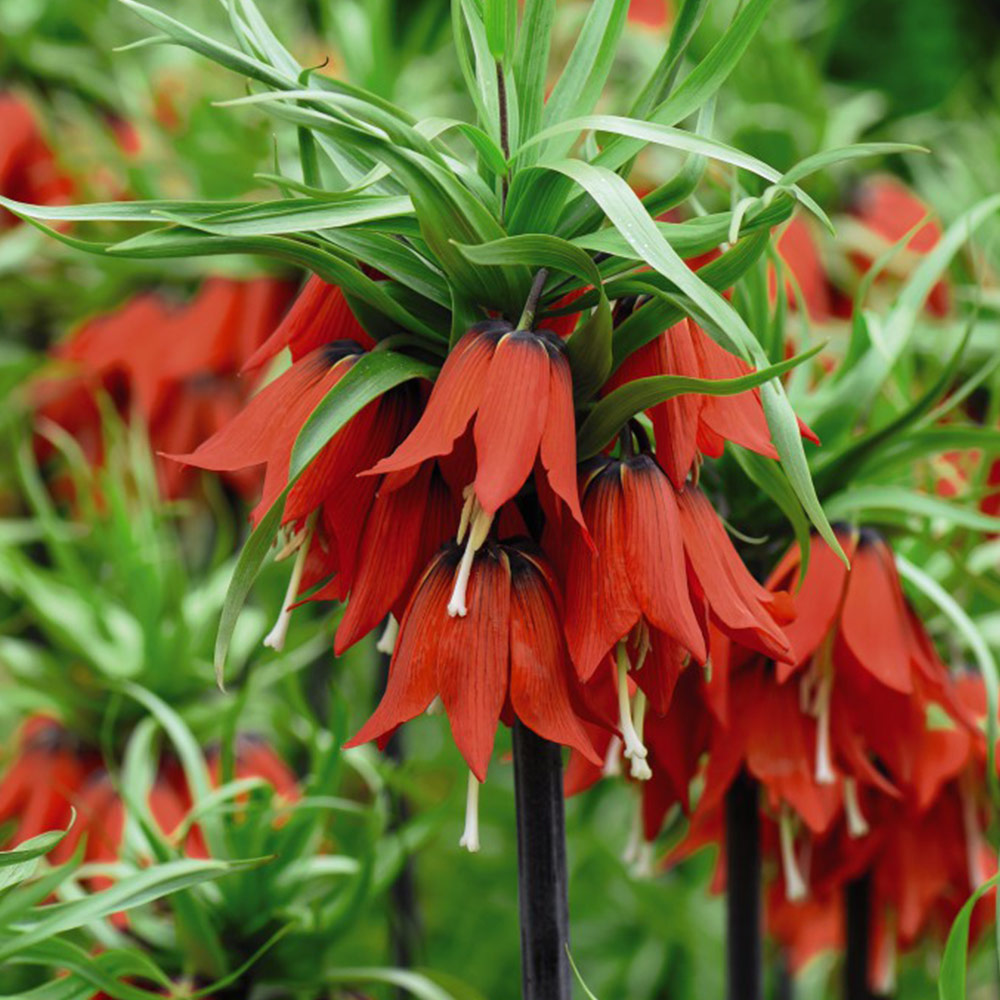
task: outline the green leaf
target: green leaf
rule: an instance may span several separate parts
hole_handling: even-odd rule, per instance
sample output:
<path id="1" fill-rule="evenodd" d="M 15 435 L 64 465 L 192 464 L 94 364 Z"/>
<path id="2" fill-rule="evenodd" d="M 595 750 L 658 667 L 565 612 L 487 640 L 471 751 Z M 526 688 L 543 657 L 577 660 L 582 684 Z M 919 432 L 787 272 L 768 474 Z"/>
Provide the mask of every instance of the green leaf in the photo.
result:
<path id="1" fill-rule="evenodd" d="M 630 110 L 630 117 L 644 119 L 662 102 L 673 86 L 681 64 L 681 58 L 692 40 L 711 0 L 683 0 L 672 25 L 668 46 L 659 63 Z"/>
<path id="2" fill-rule="evenodd" d="M 866 485 L 856 487 L 832 497 L 826 504 L 830 516 L 836 519 L 845 519 L 852 516 L 868 521 L 877 520 L 879 513 L 910 515 L 926 519 L 940 518 L 951 524 L 966 527 L 975 531 L 994 532 L 1000 531 L 1000 518 L 989 516 L 969 507 L 899 486 Z"/>
<path id="3" fill-rule="evenodd" d="M 784 175 L 759 159 L 716 140 L 674 127 L 613 115 L 588 115 L 567 120 L 557 120 L 556 124 L 546 128 L 527 141 L 526 145 L 544 142 L 552 137 L 567 133 L 574 136 L 582 131 L 599 131 L 640 140 L 645 144 L 651 144 L 704 156 L 744 169 L 765 179 L 788 187 L 800 201 L 828 225 L 826 213 L 808 194 L 787 180 L 788 175 Z"/>
<path id="4" fill-rule="evenodd" d="M 966 985 L 966 970 L 971 920 L 976 903 L 1000 884 L 1000 875 L 990 878 L 978 887 L 964 904 L 953 922 L 945 947 L 938 976 L 938 993 L 940 1000 L 968 1000 L 969 995 Z"/>
<path id="5" fill-rule="evenodd" d="M 13 939 L 0 942 L 0 960 L 7 959 L 33 944 L 133 907 L 139 906 L 206 881 L 217 879 L 233 872 L 258 866 L 268 859 L 255 859 L 243 861 L 226 861 L 182 859 L 139 871 L 118 881 L 110 888 L 71 902 L 53 904 L 38 911 L 35 919 L 26 921 L 16 928 L 17 934 Z"/>
<path id="6" fill-rule="evenodd" d="M 906 143 L 871 142 L 854 144 L 822 151 L 805 158 L 785 173 L 780 182 L 783 187 L 796 184 L 807 176 L 834 165 L 856 159 L 880 155 L 901 154 L 910 152 L 917 153 L 929 153 L 925 147 Z"/>
<path id="7" fill-rule="evenodd" d="M 735 395 L 758 387 L 771 379 L 776 378 L 816 355 L 824 345 L 818 345 L 810 351 L 759 371 L 735 378 L 725 379 L 706 379 L 675 375 L 653 376 L 634 380 L 614 390 L 598 402 L 588 415 L 578 433 L 577 455 L 580 461 L 597 454 L 633 416 L 681 394 L 692 393 L 715 396 Z"/>
<path id="8" fill-rule="evenodd" d="M 648 116 L 651 121 L 665 125 L 675 125 L 708 102 L 726 80 L 742 57 L 771 7 L 773 0 L 748 0 L 725 33 L 704 58 L 674 91 Z M 642 141 L 619 137 L 607 145 L 594 163 L 614 170 L 633 158 L 645 146 Z"/>
<path id="9" fill-rule="evenodd" d="M 589 112 L 597 103 L 612 67 L 620 36 L 627 18 L 629 0 L 591 0 L 585 21 L 564 69 L 545 103 L 543 114 L 544 134 L 551 131 L 549 127 L 568 118 Z M 560 135 L 560 142 L 549 142 L 547 151 L 550 155 L 559 156 L 565 155 L 573 145 L 573 136 L 564 132 L 550 134 L 550 139 Z"/>
<path id="10" fill-rule="evenodd" d="M 496 61 L 505 61 L 508 55 L 513 50 L 517 24 L 518 0 L 484 0 L 485 15 L 484 22 L 490 53 Z"/>
<path id="11" fill-rule="evenodd" d="M 303 471 L 335 434 L 365 406 L 395 386 L 417 377 L 430 378 L 434 370 L 424 363 L 389 351 L 376 351 L 362 355 L 322 399 L 302 428 L 294 446 L 286 489 L 254 529 L 241 551 L 223 604 L 215 646 L 214 663 L 217 678 L 221 687 L 228 650 L 239 615 L 280 524 L 285 498 Z"/>
<path id="12" fill-rule="evenodd" d="M 556 5 L 555 0 L 525 0 L 514 65 L 514 78 L 519 100 L 521 119 L 521 135 L 525 137 L 533 135 L 541 125 L 544 107 L 552 29 L 555 18 Z M 517 167 L 521 168 L 530 164 L 538 150 L 532 148 L 528 157 L 518 157 Z"/>
<path id="13" fill-rule="evenodd" d="M 406 992 L 419 1000 L 456 1000 L 451 994 L 420 973 L 401 969 L 367 968 L 336 968 L 325 973 L 323 979 L 330 984 L 385 984 Z"/>
<path id="14" fill-rule="evenodd" d="M 308 199 L 292 199 L 246 205 L 213 214 L 197 215 L 189 212 L 178 213 L 168 209 L 157 210 L 155 214 L 160 221 L 165 218 L 186 226 L 223 236 L 243 236 L 280 235 L 355 226 L 365 223 L 412 215 L 414 206 L 408 197 L 376 196 L 360 195 L 352 199 L 339 202 Z"/>

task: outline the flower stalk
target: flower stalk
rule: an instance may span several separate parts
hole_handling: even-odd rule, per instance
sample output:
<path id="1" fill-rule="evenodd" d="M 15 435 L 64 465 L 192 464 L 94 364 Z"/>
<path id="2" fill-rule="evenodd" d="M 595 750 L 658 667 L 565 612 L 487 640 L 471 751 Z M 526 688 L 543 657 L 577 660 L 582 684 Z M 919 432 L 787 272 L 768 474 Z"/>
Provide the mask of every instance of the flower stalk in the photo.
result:
<path id="1" fill-rule="evenodd" d="M 568 957 L 569 919 L 561 752 L 559 746 L 541 738 L 517 720 L 513 729 L 513 749 L 518 850 L 518 882 L 522 967 L 522 1000 L 570 1000 L 572 993 L 571 970 Z"/>
<path id="2" fill-rule="evenodd" d="M 762 1000 L 761 856 L 758 805 L 758 783 L 744 771 L 734 781 L 726 796 L 726 854 L 728 877 L 727 908 L 727 1000 Z"/>

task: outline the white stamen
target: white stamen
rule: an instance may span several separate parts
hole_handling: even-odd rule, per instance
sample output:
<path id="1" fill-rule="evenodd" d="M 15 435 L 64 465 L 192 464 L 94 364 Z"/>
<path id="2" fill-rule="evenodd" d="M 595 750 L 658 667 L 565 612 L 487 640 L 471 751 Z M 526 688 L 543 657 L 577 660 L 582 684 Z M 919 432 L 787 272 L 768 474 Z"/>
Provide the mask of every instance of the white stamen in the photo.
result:
<path id="1" fill-rule="evenodd" d="M 820 784 L 835 784 L 836 776 L 832 766 L 830 743 L 830 701 L 833 678 L 829 672 L 824 672 L 817 683 L 814 711 L 817 719 L 816 754 L 815 765 L 815 780 Z"/>
<path id="2" fill-rule="evenodd" d="M 869 825 L 861 810 L 858 796 L 857 783 L 854 778 L 844 778 L 844 804 L 849 835 L 853 838 L 866 837 L 870 831 Z"/>
<path id="3" fill-rule="evenodd" d="M 635 627 L 632 634 L 635 640 L 636 648 L 636 662 L 633 668 L 635 672 L 641 669 L 651 648 L 651 641 L 649 629 L 644 620 L 640 619 L 639 623 Z"/>
<path id="4" fill-rule="evenodd" d="M 608 778 L 618 776 L 622 773 L 622 766 L 621 762 L 622 752 L 622 743 L 620 738 L 616 735 L 611 738 L 605 758 L 604 764 L 602 770 L 602 777 Z"/>
<path id="5" fill-rule="evenodd" d="M 480 783 L 470 770 L 468 777 L 465 824 L 464 830 L 459 842 L 460 846 L 472 853 L 477 853 L 480 849 L 478 808 Z"/>
<path id="6" fill-rule="evenodd" d="M 467 613 L 466 598 L 468 584 L 475 553 L 471 544 L 467 544 L 461 560 L 455 577 L 453 589 L 447 608 L 449 617 L 465 617 Z"/>
<path id="7" fill-rule="evenodd" d="M 381 636 L 376 645 L 376 651 L 390 656 L 394 651 L 399 629 L 399 624 L 394 615 L 390 613 L 387 619 L 385 627 Z"/>
<path id="8" fill-rule="evenodd" d="M 296 540 L 297 553 L 281 610 L 272 629 L 264 639 L 262 644 L 279 652 L 283 650 L 291 618 L 291 605 L 295 603 L 310 548 L 316 517 L 316 511 L 309 516 L 303 531 Z"/>
<path id="9" fill-rule="evenodd" d="M 795 852 L 794 837 L 794 832 L 792 828 L 792 817 L 788 809 L 783 806 L 779 822 L 780 846 L 782 869 L 784 877 L 786 899 L 790 902 L 799 902 L 807 896 L 807 887 L 799 868 Z"/>
<path id="10" fill-rule="evenodd" d="M 632 714 L 635 731 L 640 741 L 643 741 L 644 720 L 648 703 L 646 695 L 640 689 L 634 697 Z M 631 761 L 630 773 L 633 778 L 643 781 L 650 780 L 652 776 L 651 768 L 645 759 L 633 757 Z"/>
<path id="11" fill-rule="evenodd" d="M 618 693 L 620 725 L 624 742 L 624 756 L 632 762 L 632 775 L 642 780 L 646 780 L 652 775 L 647 764 L 645 767 L 645 776 L 642 768 L 648 753 L 633 723 L 628 685 L 629 662 L 624 642 L 619 642 L 617 651 L 618 669 Z M 642 764 L 636 764 L 639 760 Z"/>
<path id="12" fill-rule="evenodd" d="M 968 786 L 968 781 L 963 779 L 960 784 L 960 794 L 966 846 L 968 873 L 971 888 L 975 889 L 982 885 L 987 879 L 987 874 L 983 866 L 980 847 L 983 842 L 983 837 L 976 809 L 976 805 L 974 797 Z"/>
<path id="13" fill-rule="evenodd" d="M 436 695 L 425 710 L 425 714 L 429 716 L 436 716 L 444 713 L 444 706 L 440 695 Z"/>
<path id="14" fill-rule="evenodd" d="M 471 487 L 466 487 L 467 498 L 463 509 L 458 538 L 459 542 L 468 533 L 465 549 L 455 576 L 453 591 L 447 607 L 448 615 L 452 617 L 458 616 L 463 617 L 467 614 L 466 595 L 473 562 L 476 553 L 486 540 L 493 521 L 493 514 L 487 514 L 482 508 Z"/>

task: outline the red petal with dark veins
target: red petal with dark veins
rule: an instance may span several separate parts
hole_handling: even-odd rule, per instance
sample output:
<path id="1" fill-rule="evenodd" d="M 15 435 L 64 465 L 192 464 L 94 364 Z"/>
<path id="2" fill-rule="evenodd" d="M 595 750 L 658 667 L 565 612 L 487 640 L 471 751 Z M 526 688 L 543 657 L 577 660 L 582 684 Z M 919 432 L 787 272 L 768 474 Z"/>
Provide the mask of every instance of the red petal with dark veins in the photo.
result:
<path id="1" fill-rule="evenodd" d="M 481 783 L 485 781 L 501 710 L 507 695 L 509 682 L 509 631 L 511 596 L 511 574 L 506 554 L 488 545 L 475 557 L 466 599 L 468 614 L 464 617 L 446 618 L 441 628 L 439 652 L 439 687 L 455 743 L 469 767 Z"/>
<path id="2" fill-rule="evenodd" d="M 625 523 L 625 562 L 629 579 L 643 614 L 652 625 L 665 632 L 682 645 L 700 662 L 704 663 L 707 653 L 705 638 L 691 604 L 688 587 L 680 520 L 675 493 L 666 476 L 648 455 L 623 461 L 621 477 Z"/>
<path id="3" fill-rule="evenodd" d="M 266 363 L 286 347 L 290 347 L 294 361 L 327 343 L 337 340 L 353 340 L 366 349 L 373 347 L 374 343 L 353 315 L 341 290 L 312 275 L 306 283 L 282 322 L 260 347 L 256 349 L 243 366 L 243 371 L 250 371 Z"/>
<path id="4" fill-rule="evenodd" d="M 400 489 L 388 492 L 380 490 L 373 503 L 365 523 L 359 549 L 357 570 L 345 612 L 336 632 L 334 651 L 337 656 L 377 626 L 387 615 L 412 577 L 419 554 L 424 515 L 428 500 L 432 467 L 428 462 L 420 470 L 417 476 Z"/>
<path id="5" fill-rule="evenodd" d="M 447 357 L 434 385 L 421 419 L 409 435 L 391 455 L 383 459 L 368 472 L 372 475 L 402 470 L 432 458 L 449 454 L 480 406 L 490 366 L 496 347 L 497 335 L 473 329 L 463 336 Z"/>
<path id="6" fill-rule="evenodd" d="M 588 680 L 607 653 L 639 620 L 640 610 L 626 571 L 623 503 L 617 463 L 611 463 L 605 470 L 592 479 L 584 494 L 583 509 L 596 552 L 592 550 L 582 532 L 571 522 L 566 523 L 565 632 L 571 657 L 581 680 Z"/>
<path id="7" fill-rule="evenodd" d="M 375 711 L 361 729 L 345 746 L 352 747 L 377 739 L 424 711 L 439 692 L 440 656 L 443 635 L 449 623 L 447 608 L 459 553 L 453 550 L 442 554 L 430 565 L 416 588 L 402 620 L 390 667 L 386 690 Z"/>
<path id="8" fill-rule="evenodd" d="M 476 418 L 474 429 L 477 459 L 476 494 L 484 510 L 493 513 L 520 490 L 530 474 L 538 454 L 549 406 L 550 380 L 550 363 L 547 349 L 541 339 L 529 332 L 517 331 L 501 338 L 490 364 L 482 399 Z"/>
<path id="9" fill-rule="evenodd" d="M 847 579 L 847 568 L 824 541 L 814 536 L 811 541 L 809 563 L 804 581 L 798 586 L 800 555 L 797 546 L 788 552 L 767 583 L 769 590 L 786 584 L 792 595 L 797 613 L 795 619 L 784 626 L 784 633 L 791 646 L 791 654 L 794 664 L 779 663 L 777 667 L 779 684 L 811 658 L 833 627 L 840 611 Z M 838 532 L 838 541 L 851 559 L 855 541 L 845 533 Z"/>
<path id="10" fill-rule="evenodd" d="M 884 543 L 862 539 L 854 555 L 841 615 L 841 628 L 843 639 L 860 664 L 887 687 L 905 693 L 912 690 L 910 650 L 906 628 L 906 609 L 892 557 Z"/>
<path id="11" fill-rule="evenodd" d="M 554 492 L 562 499 L 579 525 L 587 531 L 580 505 L 577 480 L 576 433 L 573 399 L 572 375 L 568 361 L 564 354 L 559 351 L 551 360 L 551 369 L 548 396 L 548 407 L 540 444 L 540 461 L 546 471 L 549 484 Z"/>
<path id="12" fill-rule="evenodd" d="M 774 603 L 775 597 L 754 580 L 739 557 L 722 523 L 705 495 L 693 485 L 677 494 L 677 499 L 686 554 L 711 611 L 734 639 L 771 657 L 780 659 L 789 656 L 789 643 L 768 609 Z"/>
<path id="13" fill-rule="evenodd" d="M 510 553 L 512 571 L 510 614 L 510 700 L 518 718 L 535 733 L 548 740 L 576 749 L 598 767 L 602 763 L 570 701 L 568 686 L 569 665 L 555 602 L 542 576 L 536 572 L 532 564 L 515 553 Z"/>

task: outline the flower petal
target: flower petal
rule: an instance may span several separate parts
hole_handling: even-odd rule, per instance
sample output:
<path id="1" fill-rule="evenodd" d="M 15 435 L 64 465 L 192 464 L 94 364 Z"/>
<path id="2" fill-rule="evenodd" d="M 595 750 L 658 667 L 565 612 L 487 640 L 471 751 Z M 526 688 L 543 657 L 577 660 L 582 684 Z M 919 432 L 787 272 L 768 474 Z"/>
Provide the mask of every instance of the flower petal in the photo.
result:
<path id="1" fill-rule="evenodd" d="M 481 402 L 489 368 L 499 337 L 509 328 L 505 326 L 499 331 L 494 323 L 490 329 L 474 328 L 463 336 L 448 355 L 435 382 L 422 417 L 409 435 L 391 455 L 377 463 L 368 473 L 373 475 L 403 470 L 431 458 L 449 454 L 475 414 Z"/>
<path id="2" fill-rule="evenodd" d="M 569 665 L 555 602 L 544 580 L 530 561 L 511 550 L 510 659 L 510 701 L 519 719 L 539 736 L 577 750 L 598 767 L 602 763 L 571 703 L 568 682 Z"/>
<path id="3" fill-rule="evenodd" d="M 580 506 L 577 478 L 576 443 L 576 432 L 573 399 L 572 376 L 568 360 L 560 350 L 551 359 L 550 381 L 548 393 L 548 407 L 540 444 L 540 460 L 547 474 L 548 482 L 552 489 L 565 503 L 581 528 L 586 532 L 586 526 Z"/>
<path id="4" fill-rule="evenodd" d="M 621 477 L 625 523 L 625 560 L 629 579 L 642 612 L 652 625 L 665 632 L 682 645 L 700 662 L 704 663 L 707 653 L 705 638 L 693 609 L 688 590 L 681 523 L 674 491 L 665 475 L 647 454 L 622 462 Z"/>
<path id="5" fill-rule="evenodd" d="M 475 557 L 467 594 L 468 614 L 464 617 L 444 618 L 436 624 L 441 631 L 439 651 L 439 688 L 456 746 L 479 781 L 485 781 L 501 710 L 507 696 L 509 681 L 509 631 L 511 592 L 510 566 L 504 552 L 488 545 Z"/>
<path id="6" fill-rule="evenodd" d="M 383 736 L 425 710 L 439 690 L 439 652 L 444 631 L 448 623 L 447 606 L 451 590 L 454 570 L 460 556 L 457 550 L 450 550 L 437 558 L 428 568 L 416 589 L 401 623 L 396 645 L 391 662 L 386 690 L 374 713 L 345 747 L 353 747 Z"/>
<path id="7" fill-rule="evenodd" d="M 535 463 L 547 417 L 550 387 L 550 364 L 548 352 L 541 338 L 527 331 L 516 331 L 501 338 L 491 361 L 474 428 L 477 462 L 475 489 L 479 501 L 485 511 L 492 514 L 505 502 L 513 497 L 527 480 Z"/>

